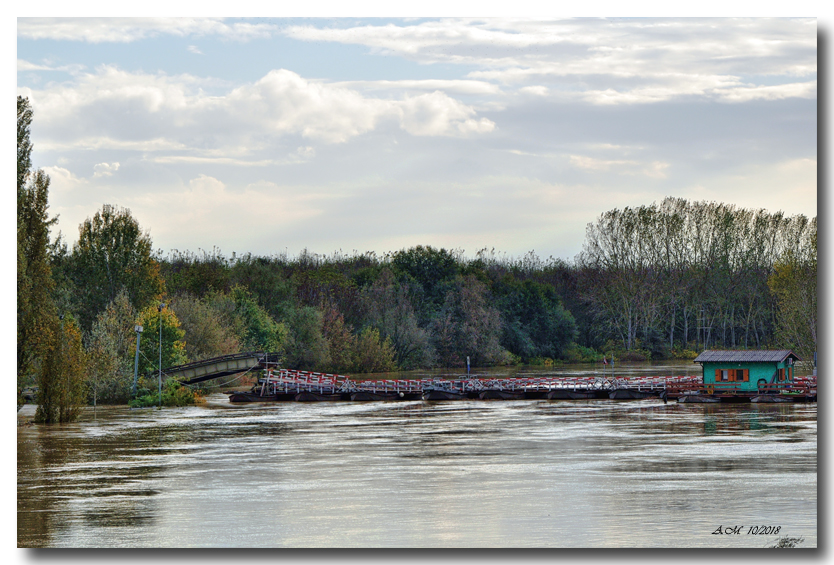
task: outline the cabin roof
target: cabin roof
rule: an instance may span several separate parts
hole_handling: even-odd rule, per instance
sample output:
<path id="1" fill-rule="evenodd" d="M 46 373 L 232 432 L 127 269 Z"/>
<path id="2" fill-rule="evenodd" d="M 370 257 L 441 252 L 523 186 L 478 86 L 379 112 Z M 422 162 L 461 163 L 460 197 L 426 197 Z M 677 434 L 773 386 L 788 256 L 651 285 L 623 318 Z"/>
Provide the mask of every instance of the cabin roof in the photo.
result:
<path id="1" fill-rule="evenodd" d="M 694 363 L 717 362 L 755 362 L 778 363 L 785 361 L 789 357 L 793 357 L 796 361 L 801 359 L 790 350 L 705 350 L 694 359 Z"/>

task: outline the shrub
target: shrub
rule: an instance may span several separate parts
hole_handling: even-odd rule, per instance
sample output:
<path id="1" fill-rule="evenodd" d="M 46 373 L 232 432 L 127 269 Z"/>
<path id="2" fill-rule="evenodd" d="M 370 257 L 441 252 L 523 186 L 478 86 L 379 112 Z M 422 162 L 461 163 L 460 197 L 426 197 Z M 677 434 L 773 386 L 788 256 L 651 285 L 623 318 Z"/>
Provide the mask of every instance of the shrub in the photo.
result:
<path id="1" fill-rule="evenodd" d="M 163 383 L 161 405 L 168 407 L 193 405 L 201 399 L 196 392 L 187 387 L 182 385 L 174 379 L 168 379 Z M 128 403 L 131 408 L 149 407 L 159 405 L 160 399 L 158 390 L 151 390 L 150 383 L 144 379 L 141 385 L 137 392 L 137 397 L 133 399 Z"/>
<path id="2" fill-rule="evenodd" d="M 573 344 L 565 350 L 564 356 L 566 361 L 574 363 L 592 363 L 601 362 L 604 356 L 602 354 L 591 348 L 576 344 Z"/>

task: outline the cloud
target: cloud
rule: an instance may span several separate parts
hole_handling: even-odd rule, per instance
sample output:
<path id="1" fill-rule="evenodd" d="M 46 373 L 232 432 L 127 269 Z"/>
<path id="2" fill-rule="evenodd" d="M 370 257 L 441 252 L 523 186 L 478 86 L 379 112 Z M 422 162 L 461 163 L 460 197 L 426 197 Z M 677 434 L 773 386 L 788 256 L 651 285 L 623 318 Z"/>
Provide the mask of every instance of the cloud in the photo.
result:
<path id="1" fill-rule="evenodd" d="M 187 51 L 194 54 L 203 55 L 202 51 L 200 51 L 200 49 L 194 45 L 190 45 L 187 47 Z"/>
<path id="2" fill-rule="evenodd" d="M 718 93 L 723 100 L 730 102 L 745 102 L 758 99 L 763 100 L 777 100 L 789 98 L 798 98 L 815 99 L 817 96 L 817 81 L 810 81 L 808 82 L 796 83 L 768 86 L 740 87 L 725 90 Z"/>
<path id="3" fill-rule="evenodd" d="M 66 168 L 54 166 L 43 167 L 43 171 L 49 176 L 51 192 L 53 192 L 57 189 L 61 191 L 71 191 L 78 187 L 88 184 L 86 180 L 78 177 Z"/>
<path id="4" fill-rule="evenodd" d="M 161 35 L 188 36 L 218 36 L 225 39 L 241 41 L 271 36 L 277 29 L 277 25 L 237 21 L 229 23 L 223 18 L 118 18 L 18 18 L 18 37 L 28 39 L 43 39 L 100 43 L 107 42 L 128 43 Z"/>
<path id="5" fill-rule="evenodd" d="M 451 98 L 444 93 L 435 90 L 435 92 L 405 99 L 399 106 L 401 113 L 401 122 L 403 129 L 414 135 L 430 136 L 478 133 L 488 133 L 494 130 L 495 124 L 486 118 L 474 119 L 475 110 Z"/>
<path id="6" fill-rule="evenodd" d="M 414 79 L 416 80 L 406 80 L 348 81 L 334 82 L 332 86 L 356 89 L 364 91 L 433 91 L 438 90 L 448 93 L 484 95 L 500 94 L 500 87 L 489 82 L 474 80 Z"/>
<path id="7" fill-rule="evenodd" d="M 476 67 L 466 75 L 475 82 L 498 83 L 535 95 L 556 91 L 578 94 L 593 104 L 627 104 L 656 102 L 693 95 L 741 101 L 772 96 L 810 96 L 808 88 L 775 87 L 771 84 L 751 83 L 746 77 L 755 76 L 764 81 L 795 82 L 795 77 L 812 77 L 816 72 L 816 19 L 723 19 L 602 19 L 538 20 L 505 18 L 487 19 L 445 19 L 398 25 L 393 24 L 330 28 L 320 28 L 313 25 L 289 26 L 282 31 L 288 36 L 303 41 L 327 41 L 368 46 L 373 53 L 399 56 L 424 64 L 452 64 Z"/>
<path id="8" fill-rule="evenodd" d="M 17 72 L 36 71 L 59 71 L 71 73 L 77 73 L 81 71 L 85 68 L 84 65 L 78 64 L 55 66 L 47 64 L 37 64 L 21 59 L 17 59 Z"/>
<path id="9" fill-rule="evenodd" d="M 37 114 L 44 147 L 129 148 L 146 151 L 165 150 L 184 150 L 191 156 L 229 156 L 230 152 L 246 153 L 285 137 L 295 136 L 325 143 L 342 143 L 373 130 L 385 123 L 391 123 L 414 135 L 455 136 L 489 133 L 496 125 L 489 120 L 477 117 L 474 109 L 439 91 L 395 100 L 370 97 L 350 89 L 305 79 L 289 70 L 273 70 L 256 82 L 237 87 L 223 95 L 209 96 L 202 88 L 205 81 L 189 75 L 169 76 L 161 74 L 131 73 L 109 65 L 77 78 L 75 82 L 49 86 L 42 90 L 20 89 L 19 93 L 29 97 Z"/>
<path id="10" fill-rule="evenodd" d="M 610 160 L 594 158 L 580 155 L 570 155 L 569 160 L 572 165 L 581 169 L 603 172 L 612 171 L 626 175 L 642 175 L 654 178 L 666 178 L 665 170 L 671 165 L 669 163 L 654 161 L 648 163 L 644 163 L 637 160 Z"/>
<path id="11" fill-rule="evenodd" d="M 112 163 L 99 163 L 94 166 L 94 173 L 93 177 L 96 178 L 111 176 L 119 169 L 120 165 L 117 161 Z"/>

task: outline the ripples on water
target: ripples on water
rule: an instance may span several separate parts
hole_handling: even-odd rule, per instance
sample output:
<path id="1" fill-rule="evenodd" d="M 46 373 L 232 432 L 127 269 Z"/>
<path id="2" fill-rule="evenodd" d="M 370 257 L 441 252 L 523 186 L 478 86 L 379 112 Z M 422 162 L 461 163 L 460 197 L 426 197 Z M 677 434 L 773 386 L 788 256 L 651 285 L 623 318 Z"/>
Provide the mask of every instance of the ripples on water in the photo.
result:
<path id="1" fill-rule="evenodd" d="M 161 410 L 100 409 L 86 413 L 80 422 L 62 426 L 27 426 L 18 431 L 18 546 L 24 547 L 541 547 L 763 547 L 777 537 L 746 535 L 746 526 L 781 525 L 781 534 L 806 538 L 803 547 L 816 547 L 816 405 L 665 405 L 659 401 L 498 401 L 229 404 L 224 395 L 211 395 L 206 406 Z M 744 525 L 744 535 L 710 535 L 720 525 Z"/>

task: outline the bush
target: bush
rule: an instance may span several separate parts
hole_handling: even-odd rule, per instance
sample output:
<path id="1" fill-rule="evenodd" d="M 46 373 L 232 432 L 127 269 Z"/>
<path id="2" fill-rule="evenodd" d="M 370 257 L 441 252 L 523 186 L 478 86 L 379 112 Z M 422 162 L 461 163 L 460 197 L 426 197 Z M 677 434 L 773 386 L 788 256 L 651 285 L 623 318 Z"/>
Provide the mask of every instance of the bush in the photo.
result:
<path id="1" fill-rule="evenodd" d="M 633 350 L 623 351 L 615 354 L 616 359 L 619 361 L 633 362 L 640 361 L 646 361 L 651 360 L 652 356 L 650 351 L 643 349 L 631 349 Z"/>
<path id="2" fill-rule="evenodd" d="M 604 356 L 602 354 L 591 348 L 576 344 L 573 344 L 565 350 L 564 356 L 566 361 L 573 363 L 592 363 L 601 362 Z"/>
<path id="3" fill-rule="evenodd" d="M 182 385 L 174 379 L 168 379 L 163 383 L 161 405 L 168 407 L 195 405 L 201 399 L 196 392 L 187 387 Z M 150 383 L 143 379 L 137 391 L 137 397 L 129 401 L 128 405 L 132 408 L 150 407 L 159 405 L 160 401 L 158 389 L 154 391 L 149 388 Z"/>
<path id="4" fill-rule="evenodd" d="M 552 367 L 554 364 L 554 360 L 548 357 L 534 357 L 529 360 L 529 365 L 536 366 Z"/>
<path id="5" fill-rule="evenodd" d="M 686 360 L 690 360 L 694 359 L 699 355 L 696 351 L 679 346 L 677 346 L 670 351 L 670 354 L 673 359 Z"/>

